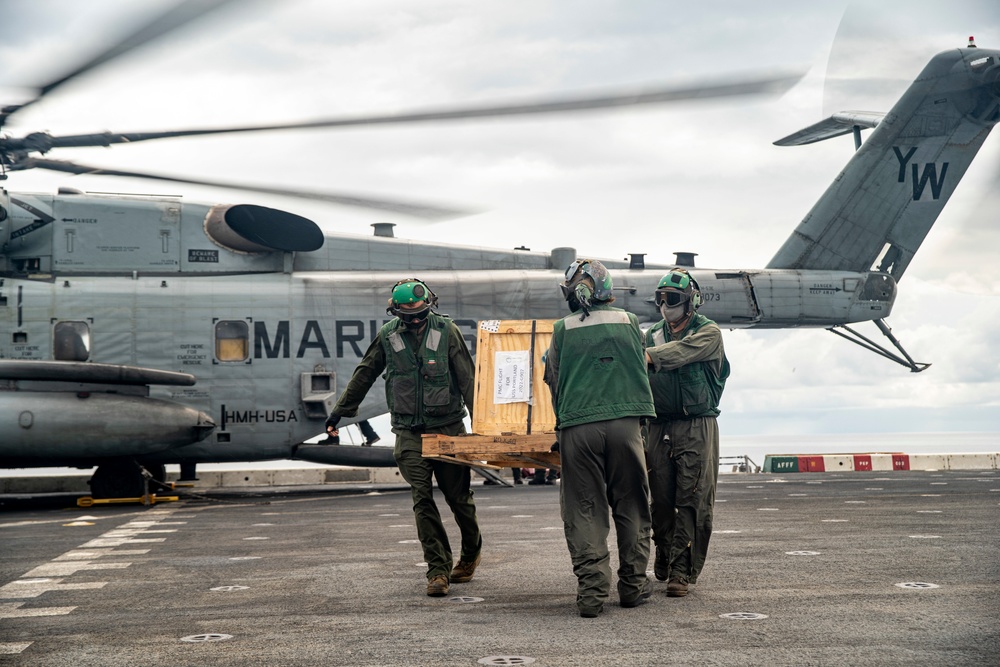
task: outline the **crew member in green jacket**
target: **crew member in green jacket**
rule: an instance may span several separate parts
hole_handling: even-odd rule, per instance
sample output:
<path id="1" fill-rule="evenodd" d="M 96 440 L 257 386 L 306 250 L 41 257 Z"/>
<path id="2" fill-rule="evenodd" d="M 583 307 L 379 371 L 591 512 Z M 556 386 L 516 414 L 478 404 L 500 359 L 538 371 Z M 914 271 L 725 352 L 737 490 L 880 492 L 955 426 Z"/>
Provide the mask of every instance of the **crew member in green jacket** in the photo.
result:
<path id="1" fill-rule="evenodd" d="M 470 581 L 481 559 L 482 540 L 470 483 L 470 468 L 422 457 L 421 434 L 428 433 L 458 435 L 466 432 L 463 419 L 474 403 L 475 367 L 461 332 L 450 319 L 434 312 L 438 297 L 419 279 L 406 279 L 393 286 L 387 313 L 396 316 L 383 326 L 372 342 L 326 422 L 327 432 L 335 436 L 341 418 L 356 416 L 360 405 L 376 380 L 385 370 L 385 390 L 395 441 L 394 455 L 402 477 L 410 484 L 417 529 L 427 567 L 427 595 L 437 597 L 449 594 L 449 584 Z M 461 556 L 454 568 L 451 546 L 433 495 L 432 475 L 454 515 L 461 533 Z"/>
<path id="2" fill-rule="evenodd" d="M 573 314 L 555 322 L 545 364 L 545 380 L 551 390 L 562 468 L 560 499 L 564 529 L 574 571 L 578 579 L 577 604 L 581 617 L 596 618 L 609 596 L 611 575 L 607 538 L 610 531 L 609 510 L 615 522 L 619 560 L 617 588 L 621 607 L 635 607 L 648 601 L 652 588 L 646 574 L 649 558 L 650 520 L 649 493 L 639 418 L 655 415 L 643 357 L 642 335 L 635 315 L 609 305 L 614 301 L 611 276 L 598 260 L 578 260 L 568 267 L 561 289 Z"/>
<path id="3" fill-rule="evenodd" d="M 648 428 L 647 457 L 652 505 L 653 540 L 655 547 L 654 574 L 659 581 L 668 581 L 667 596 L 682 597 L 688 594 L 688 586 L 695 583 L 704 565 L 712 529 L 713 509 L 718 475 L 719 453 L 718 406 L 730 369 L 724 350 L 721 331 L 716 323 L 695 312 L 701 304 L 700 288 L 694 278 L 685 269 L 673 269 L 660 280 L 654 296 L 664 318 L 646 332 L 646 360 L 657 415 Z"/>

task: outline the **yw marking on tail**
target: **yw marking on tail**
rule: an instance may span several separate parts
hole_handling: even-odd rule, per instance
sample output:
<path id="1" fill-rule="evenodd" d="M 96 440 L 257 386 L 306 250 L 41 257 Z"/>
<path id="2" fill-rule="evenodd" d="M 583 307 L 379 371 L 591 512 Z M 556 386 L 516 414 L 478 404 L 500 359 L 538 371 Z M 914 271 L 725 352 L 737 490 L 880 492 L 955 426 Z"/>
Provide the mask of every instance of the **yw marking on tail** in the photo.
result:
<path id="1" fill-rule="evenodd" d="M 936 200 L 940 198 L 942 188 L 946 176 L 949 162 L 942 163 L 940 171 L 940 178 L 938 178 L 938 171 L 936 163 L 931 162 L 924 165 L 922 174 L 917 163 L 910 164 L 911 170 L 913 193 L 913 200 L 920 200 L 926 186 L 930 183 L 932 199 Z M 899 148 L 894 146 L 893 150 L 899 163 L 898 183 L 903 183 L 906 179 L 907 165 L 917 149 L 913 147 L 904 155 Z"/>

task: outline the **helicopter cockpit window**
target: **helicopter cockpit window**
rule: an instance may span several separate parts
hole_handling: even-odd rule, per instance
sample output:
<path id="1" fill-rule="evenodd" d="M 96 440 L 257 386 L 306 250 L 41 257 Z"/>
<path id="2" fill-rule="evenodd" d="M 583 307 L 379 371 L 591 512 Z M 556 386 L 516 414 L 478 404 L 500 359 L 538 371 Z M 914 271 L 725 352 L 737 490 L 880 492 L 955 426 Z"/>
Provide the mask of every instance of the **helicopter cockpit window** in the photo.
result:
<path id="1" fill-rule="evenodd" d="M 84 322 L 65 321 L 56 323 L 54 327 L 54 338 L 53 351 L 54 359 L 60 361 L 87 361 L 90 356 L 90 333 L 88 323 Z"/>
<path id="2" fill-rule="evenodd" d="M 248 360 L 249 344 L 249 325 L 244 321 L 219 321 L 215 327 L 215 350 L 217 360 L 223 362 L 241 362 Z"/>

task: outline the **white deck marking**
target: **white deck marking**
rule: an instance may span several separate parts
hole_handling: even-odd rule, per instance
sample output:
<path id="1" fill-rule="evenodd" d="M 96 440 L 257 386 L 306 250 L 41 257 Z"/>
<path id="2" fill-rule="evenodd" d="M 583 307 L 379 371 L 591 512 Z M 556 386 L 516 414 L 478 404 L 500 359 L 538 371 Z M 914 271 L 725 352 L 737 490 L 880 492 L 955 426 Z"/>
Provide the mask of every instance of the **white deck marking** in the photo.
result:
<path id="1" fill-rule="evenodd" d="M 19 654 L 29 647 L 34 642 L 0 642 L 0 655 L 8 655 Z"/>
<path id="2" fill-rule="evenodd" d="M 157 543 L 164 542 L 166 538 L 97 538 L 80 546 L 84 548 L 103 547 L 114 547 L 128 544 L 147 543 Z"/>
<path id="3" fill-rule="evenodd" d="M 72 550 L 53 559 L 53 562 L 75 560 L 90 560 L 109 555 L 113 556 L 128 555 L 142 555 L 148 553 L 150 549 L 119 549 L 103 548 L 95 550 L 84 550 L 80 549 Z"/>
<path id="4" fill-rule="evenodd" d="M 176 529 L 154 528 L 168 523 L 157 520 L 137 520 L 133 519 L 76 548 L 64 553 L 47 563 L 34 568 L 18 579 L 0 587 L 0 600 L 14 600 L 37 597 L 49 591 L 90 590 L 103 588 L 108 582 L 63 583 L 63 578 L 81 571 L 106 570 L 120 570 L 130 567 L 130 562 L 93 562 L 97 559 L 109 556 L 128 556 L 148 553 L 150 549 L 114 549 L 113 547 L 138 543 L 163 543 L 167 538 L 139 538 L 135 536 L 147 533 L 174 533 Z M 5 619 L 63 615 L 70 614 L 77 606 L 23 608 L 24 601 L 12 602 L 0 602 L 0 619 Z M 34 642 L 0 642 L 0 655 L 21 653 Z M 144 516 L 168 517 L 174 510 L 147 511 Z M 67 525 L 79 525 L 85 521 L 96 517 L 84 516 Z M 181 525 L 186 522 L 170 522 L 170 525 Z"/>
<path id="5" fill-rule="evenodd" d="M 92 582 L 72 584 L 63 584 L 61 578 L 43 581 L 34 580 L 23 583 L 18 581 L 12 582 L 0 587 L 0 599 L 16 599 L 37 597 L 50 590 L 81 590 L 102 588 L 109 582 Z"/>
<path id="6" fill-rule="evenodd" d="M 82 570 L 96 570 L 123 569 L 129 567 L 131 563 L 123 562 L 101 563 L 93 563 L 85 560 L 83 561 L 75 561 L 53 562 L 35 568 L 28 572 L 23 576 L 27 577 L 36 576 L 68 576 Z"/>
<path id="7" fill-rule="evenodd" d="M 19 609 L 25 602 L 17 602 L 13 603 L 0 603 L 0 619 L 63 615 L 69 614 L 78 607 L 73 606 L 67 607 L 43 607 L 39 608 Z"/>
<path id="8" fill-rule="evenodd" d="M 176 529 L 154 529 L 150 530 L 144 530 L 140 532 L 143 534 L 160 534 L 175 533 L 179 531 Z"/>

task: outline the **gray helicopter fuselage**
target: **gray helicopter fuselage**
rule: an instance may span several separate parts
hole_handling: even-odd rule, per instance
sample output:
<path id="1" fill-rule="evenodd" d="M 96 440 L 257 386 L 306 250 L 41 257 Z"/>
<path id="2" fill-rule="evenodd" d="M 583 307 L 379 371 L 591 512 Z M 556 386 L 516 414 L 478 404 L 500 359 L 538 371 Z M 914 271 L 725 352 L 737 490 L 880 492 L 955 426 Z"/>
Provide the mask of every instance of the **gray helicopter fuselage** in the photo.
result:
<path id="1" fill-rule="evenodd" d="M 577 251 L 562 247 L 550 253 L 454 246 L 375 236 L 327 235 L 320 250 L 309 252 L 247 251 L 221 245 L 207 229 L 215 208 L 168 199 L 152 202 L 127 197 L 3 194 L 0 204 L 8 211 L 7 258 L 16 272 L 35 273 L 0 279 L 0 359 L 25 362 L 70 361 L 167 370 L 194 375 L 193 386 L 150 383 L 138 399 L 119 389 L 81 377 L 79 385 L 9 382 L 17 391 L 0 392 L 0 412 L 9 416 L 0 453 L 8 464 L 45 465 L 56 459 L 86 464 L 91 456 L 114 452 L 170 461 L 231 461 L 290 457 L 296 445 L 322 432 L 323 421 L 379 328 L 391 317 L 385 311 L 388 290 L 397 280 L 417 275 L 431 286 L 474 350 L 479 320 L 554 319 L 568 313 L 557 285 Z M 728 327 L 824 326 L 884 317 L 892 307 L 895 285 L 883 275 L 836 271 L 690 269 L 703 290 L 702 313 Z M 185 426 L 192 418 L 185 408 L 210 417 L 216 427 L 207 437 L 184 444 L 135 427 L 110 435 L 100 425 L 151 410 L 154 403 L 176 406 Z M 652 292 L 669 265 L 632 268 L 624 260 L 606 260 L 615 281 L 616 305 L 636 313 L 645 324 L 659 319 Z M 370 392 L 358 418 L 368 418 L 387 411 L 381 385 Z M 26 428 L 15 424 L 34 396 L 53 404 Z M 52 220 L 10 240 L 11 231 L 29 227 L 24 218 L 41 215 Z M 102 448 L 77 434 L 96 433 L 104 438 Z M 136 210 L 144 211 L 148 222 L 135 225 Z M 96 410 L 98 399 L 110 404 Z"/>
<path id="2" fill-rule="evenodd" d="M 323 421 L 385 319 L 385 299 L 395 281 L 416 276 L 428 282 L 474 349 L 478 322 L 483 320 L 560 318 L 567 313 L 558 285 L 578 253 L 571 247 L 545 252 L 489 249 L 395 239 L 376 228 L 376 237 L 323 234 L 314 223 L 289 213 L 250 205 L 199 205 L 168 197 L 60 194 L 14 194 L 0 188 L 0 465 L 87 465 L 114 455 L 170 462 L 232 461 L 290 457 L 299 443 L 323 431 Z M 795 145 L 876 128 L 764 270 L 689 268 L 701 287 L 702 313 L 725 327 L 825 327 L 842 336 L 847 324 L 873 320 L 905 359 L 859 336 L 862 345 L 917 372 L 927 367 L 908 356 L 884 324 L 896 298 L 896 284 L 1000 115 L 1000 52 L 966 47 L 938 54 L 887 115 L 845 111 L 778 142 Z M 635 255 L 631 260 L 603 260 L 614 278 L 616 303 L 648 325 L 660 319 L 652 294 L 669 265 L 646 265 Z M 372 388 L 358 418 L 370 418 L 387 410 L 381 388 Z"/>

